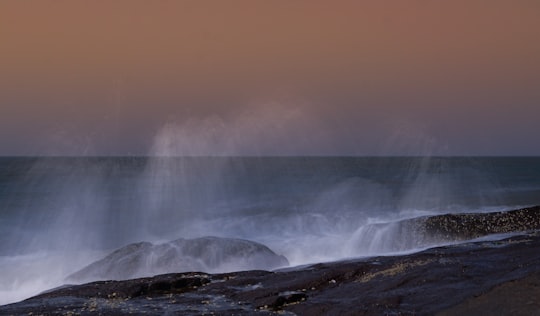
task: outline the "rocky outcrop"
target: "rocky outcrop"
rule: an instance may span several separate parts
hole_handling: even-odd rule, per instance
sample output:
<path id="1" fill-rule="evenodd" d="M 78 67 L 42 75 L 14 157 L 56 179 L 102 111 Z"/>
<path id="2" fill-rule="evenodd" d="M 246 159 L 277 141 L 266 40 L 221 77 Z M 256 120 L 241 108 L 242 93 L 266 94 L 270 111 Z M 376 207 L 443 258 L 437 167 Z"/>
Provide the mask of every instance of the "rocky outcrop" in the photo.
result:
<path id="1" fill-rule="evenodd" d="M 446 240 L 460 240 L 471 239 L 491 234 L 519 232 L 540 229 L 540 206 L 502 212 L 482 213 L 448 214 L 444 215 L 427 217 L 420 220 L 421 227 L 419 231 L 431 238 Z"/>
<path id="2" fill-rule="evenodd" d="M 378 315 L 537 315 L 540 308 L 539 292 L 540 280 L 540 230 L 537 230 L 539 207 L 513 211 L 485 214 L 444 215 L 401 222 L 428 236 L 446 238 L 472 238 L 490 233 L 524 232 L 501 240 L 483 240 L 433 248 L 409 255 L 376 257 L 318 264 L 272 271 L 249 271 L 215 274 L 194 272 L 158 275 L 153 277 L 118 281 L 102 281 L 56 289 L 21 302 L 0 307 L 0 315 L 27 315 L 31 314 L 58 315 L 76 314 L 85 315 L 126 315 L 131 314 L 166 315 L 251 315 L 255 313 L 265 315 Z M 127 258 L 126 261 L 112 261 L 124 264 L 137 261 L 139 251 L 145 254 L 156 245 L 141 243 L 131 245 L 112 254 L 110 258 Z M 203 254 L 202 246 L 222 242 L 209 238 L 187 243 L 192 245 L 187 251 L 199 255 Z M 239 249 L 247 249 L 242 240 Z M 462 232 L 467 226 L 472 232 Z M 260 248 L 247 242 L 250 247 Z M 96 262 L 94 267 L 103 266 Z M 135 254 L 132 258 L 126 254 Z M 238 245 L 234 242 L 227 245 Z"/>
<path id="3" fill-rule="evenodd" d="M 104 258 L 74 273 L 67 278 L 67 282 L 79 282 L 101 280 L 123 280 L 160 274 L 193 271 L 218 272 L 252 270 L 271 270 L 276 268 L 288 266 L 288 262 L 285 257 L 276 254 L 266 246 L 255 242 L 238 239 L 211 237 L 192 239 L 180 239 L 167 243 L 156 245 L 146 242 L 131 244 L 115 251 Z"/>
<path id="4" fill-rule="evenodd" d="M 120 315 L 137 314 L 160 315 L 203 315 L 207 314 L 230 315 L 295 315 L 433 315 L 438 313 L 442 315 L 513 314 L 517 311 L 524 315 L 536 315 L 540 309 L 540 302 L 537 297 L 540 271 L 540 235 L 532 233 L 499 241 L 485 241 L 435 248 L 405 256 L 381 257 L 320 264 L 271 272 L 265 271 L 249 271 L 220 274 L 186 273 L 160 275 L 155 277 L 121 281 L 102 281 L 76 286 L 68 286 L 15 304 L 0 306 L 0 315 L 27 315 L 31 314 L 56 315 L 78 314 L 83 315 Z"/>
<path id="5" fill-rule="evenodd" d="M 359 255 L 367 253 L 385 253 L 399 251 L 406 251 L 431 247 L 438 245 L 460 242 L 494 234 L 514 233 L 540 229 L 540 205 L 516 210 L 490 213 L 468 213 L 446 214 L 420 217 L 393 222 L 370 224 L 359 228 L 351 238 L 350 245 Z"/>

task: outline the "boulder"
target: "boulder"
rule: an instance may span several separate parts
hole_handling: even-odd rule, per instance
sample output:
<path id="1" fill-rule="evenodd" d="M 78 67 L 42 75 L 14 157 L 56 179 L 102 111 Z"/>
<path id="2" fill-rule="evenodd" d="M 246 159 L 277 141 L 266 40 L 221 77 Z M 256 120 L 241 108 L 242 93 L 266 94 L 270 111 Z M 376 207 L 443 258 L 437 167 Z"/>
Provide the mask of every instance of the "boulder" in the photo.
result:
<path id="1" fill-rule="evenodd" d="M 168 273 L 173 273 L 193 271 L 216 272 L 224 272 L 248 270 L 270 270 L 281 267 L 288 266 L 288 260 L 283 256 L 278 255 L 264 245 L 251 241 L 239 239 L 211 237 L 204 237 L 193 239 L 180 239 L 162 244 L 154 245 L 148 242 L 134 243 L 121 248 L 103 258 L 66 277 L 68 282 L 82 282 L 98 280 L 122 280 Z"/>

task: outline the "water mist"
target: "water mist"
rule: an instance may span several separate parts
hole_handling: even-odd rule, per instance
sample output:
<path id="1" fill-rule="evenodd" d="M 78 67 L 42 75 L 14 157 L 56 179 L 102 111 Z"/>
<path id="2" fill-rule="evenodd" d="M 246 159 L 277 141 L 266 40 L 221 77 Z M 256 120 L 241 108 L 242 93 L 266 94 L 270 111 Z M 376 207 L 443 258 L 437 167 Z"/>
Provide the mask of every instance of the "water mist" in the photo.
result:
<path id="1" fill-rule="evenodd" d="M 315 122 L 301 113 L 289 110 L 273 111 L 262 109 L 229 118 L 214 117 L 166 124 L 157 132 L 149 157 L 71 158 L 44 158 L 25 161 L 18 160 L 16 169 L 3 168 L 17 175 L 10 176 L 7 194 L 1 205 L 8 215 L 3 218 L 2 245 L 0 251 L 3 270 L 1 279 L 3 303 L 15 301 L 62 284 L 66 276 L 122 246 L 141 241 L 156 243 L 178 239 L 211 236 L 246 239 L 264 244 L 294 265 L 359 257 L 413 251 L 437 244 L 419 243 L 413 231 L 406 231 L 399 221 L 435 214 L 480 211 L 513 206 L 499 200 L 495 179 L 498 169 L 487 170 L 473 159 L 425 157 L 270 157 L 268 149 L 282 146 L 284 153 L 307 152 L 316 145 L 309 141 L 318 135 L 300 135 L 296 132 Z M 507 175 L 507 186 L 513 186 L 520 178 Z"/>

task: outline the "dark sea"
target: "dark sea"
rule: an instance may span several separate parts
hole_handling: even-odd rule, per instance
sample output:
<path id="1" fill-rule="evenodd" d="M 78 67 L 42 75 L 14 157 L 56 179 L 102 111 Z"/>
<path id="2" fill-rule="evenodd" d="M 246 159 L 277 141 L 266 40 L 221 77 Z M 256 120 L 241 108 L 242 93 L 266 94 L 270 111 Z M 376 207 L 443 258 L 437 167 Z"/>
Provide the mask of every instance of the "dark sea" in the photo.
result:
<path id="1" fill-rule="evenodd" d="M 17 301 L 64 283 L 66 276 L 117 248 L 138 241 L 160 242 L 182 238 L 209 236 L 242 238 L 262 243 L 286 257 L 293 266 L 348 258 L 410 253 L 438 245 L 414 243 L 414 235 L 401 240 L 392 230 L 392 223 L 404 219 L 437 214 L 472 212 L 493 212 L 540 204 L 540 157 L 152 157 L 0 158 L 0 304 Z"/>

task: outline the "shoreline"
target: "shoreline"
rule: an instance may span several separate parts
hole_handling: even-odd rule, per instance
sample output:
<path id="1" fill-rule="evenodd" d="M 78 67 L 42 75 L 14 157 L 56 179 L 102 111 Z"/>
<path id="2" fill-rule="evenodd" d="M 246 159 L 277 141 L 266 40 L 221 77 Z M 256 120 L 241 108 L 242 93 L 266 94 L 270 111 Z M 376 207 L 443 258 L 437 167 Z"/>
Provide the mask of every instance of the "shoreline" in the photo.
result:
<path id="1" fill-rule="evenodd" d="M 429 314 L 452 315 L 474 315 L 480 312 L 491 314 L 523 314 L 534 315 L 540 308 L 540 300 L 537 294 L 540 284 L 540 231 L 536 230 L 500 240 L 485 240 L 432 248 L 408 255 L 375 257 L 309 265 L 294 270 L 262 271 L 247 271 L 219 274 L 211 274 L 194 272 L 169 274 L 123 281 L 103 281 L 64 287 L 44 293 L 18 303 L 0 306 L 0 313 L 8 315 L 26 315 L 30 314 L 63 315 L 70 313 L 84 315 L 98 312 L 102 315 L 126 315 L 130 313 L 145 313 L 153 315 L 161 315 L 166 313 L 188 315 L 215 314 L 310 315 L 378 315 L 383 314 L 420 315 Z"/>

